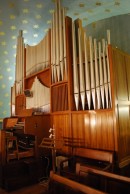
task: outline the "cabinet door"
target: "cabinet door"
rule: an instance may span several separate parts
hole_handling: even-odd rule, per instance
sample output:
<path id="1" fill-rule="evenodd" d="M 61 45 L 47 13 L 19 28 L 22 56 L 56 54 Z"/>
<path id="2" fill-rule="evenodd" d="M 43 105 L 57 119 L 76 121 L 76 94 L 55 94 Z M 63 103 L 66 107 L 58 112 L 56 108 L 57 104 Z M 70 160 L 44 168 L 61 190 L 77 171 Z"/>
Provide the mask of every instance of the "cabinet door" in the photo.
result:
<path id="1" fill-rule="evenodd" d="M 128 98 L 128 94 L 127 83 L 127 78 L 126 63 L 125 58 L 127 58 L 127 56 L 123 55 L 125 54 L 113 48 L 113 62 L 114 76 L 116 87 L 116 95 L 117 99 L 121 101 L 122 99 L 123 101 L 126 100 L 127 102 Z"/>
<path id="2" fill-rule="evenodd" d="M 15 111 L 16 115 L 21 115 L 21 112 L 24 108 L 25 110 L 25 102 L 26 100 L 24 95 L 20 95 L 16 97 L 16 107 L 15 105 L 16 109 Z"/>
<path id="3" fill-rule="evenodd" d="M 25 120 L 25 133 L 31 134 L 37 136 L 37 141 L 39 145 L 44 137 L 49 137 L 50 121 L 50 115 L 43 115 L 41 116 L 35 116 L 27 117 Z"/>

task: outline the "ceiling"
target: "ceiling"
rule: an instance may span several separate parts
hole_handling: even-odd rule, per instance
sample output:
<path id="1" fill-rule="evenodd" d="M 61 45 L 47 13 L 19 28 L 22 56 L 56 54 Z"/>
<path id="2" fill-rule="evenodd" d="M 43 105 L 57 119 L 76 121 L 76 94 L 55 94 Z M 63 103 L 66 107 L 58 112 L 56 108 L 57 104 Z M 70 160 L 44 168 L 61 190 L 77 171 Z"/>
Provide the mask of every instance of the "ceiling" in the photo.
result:
<path id="1" fill-rule="evenodd" d="M 0 91 L 1 89 L 0 96 L 0 118 L 10 116 L 10 89 L 14 82 L 15 76 L 15 57 L 16 49 L 17 37 L 19 33 L 19 30 L 23 30 L 23 34 L 25 42 L 25 44 L 34 45 L 38 43 L 44 36 L 46 32 L 51 25 L 52 15 L 55 8 L 55 0 L 4 0 L 0 2 Z M 62 7 L 66 7 L 67 15 L 74 19 L 78 18 L 82 19 L 83 27 L 95 21 L 114 16 L 124 14 L 130 14 L 130 0 L 61 0 Z"/>

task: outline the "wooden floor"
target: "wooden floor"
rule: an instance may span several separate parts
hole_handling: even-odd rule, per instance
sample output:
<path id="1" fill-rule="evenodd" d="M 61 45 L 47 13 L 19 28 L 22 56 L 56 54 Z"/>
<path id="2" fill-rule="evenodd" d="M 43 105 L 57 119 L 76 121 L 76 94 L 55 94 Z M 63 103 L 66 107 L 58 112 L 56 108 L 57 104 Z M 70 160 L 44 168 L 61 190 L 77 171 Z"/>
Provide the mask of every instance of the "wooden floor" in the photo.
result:
<path id="1" fill-rule="evenodd" d="M 20 189 L 15 191 L 9 192 L 6 191 L 0 188 L 0 194 L 10 194 L 8 193 L 13 194 L 46 194 L 47 189 L 48 185 L 48 183 L 46 182 L 40 182 L 40 183 L 26 187 Z"/>

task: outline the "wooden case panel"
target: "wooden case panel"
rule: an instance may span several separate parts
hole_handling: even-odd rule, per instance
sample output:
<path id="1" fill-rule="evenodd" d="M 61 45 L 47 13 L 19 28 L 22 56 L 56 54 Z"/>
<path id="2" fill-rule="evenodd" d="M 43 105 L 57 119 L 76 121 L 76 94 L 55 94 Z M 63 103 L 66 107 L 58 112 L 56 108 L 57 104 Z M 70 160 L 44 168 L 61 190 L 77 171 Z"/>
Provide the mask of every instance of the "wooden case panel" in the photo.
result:
<path id="1" fill-rule="evenodd" d="M 66 138 L 72 138 L 72 136 L 70 126 L 70 114 L 66 113 L 64 114 L 60 113 L 62 114 L 58 114 L 52 115 L 52 119 L 53 127 L 55 130 L 55 138 L 61 140 L 63 140 L 64 136 Z M 63 149 L 62 147 L 63 152 L 71 152 L 71 148 L 70 147 L 68 148 L 67 146 L 63 146 Z"/>
<path id="2" fill-rule="evenodd" d="M 52 115 L 52 120 L 53 126 L 55 130 L 55 132 L 56 138 L 69 137 L 71 137 L 72 133 L 71 135 L 70 126 L 70 121 L 69 114 L 65 113 L 65 114 L 60 113 L 62 114 L 58 114 Z"/>
<path id="3" fill-rule="evenodd" d="M 6 161 L 6 153 L 5 140 L 5 135 L 6 137 L 5 132 L 4 130 L 0 130 L 0 164 L 4 164 Z"/>
<path id="4" fill-rule="evenodd" d="M 130 143 L 130 120 L 129 122 L 130 114 L 130 75 L 129 77 L 130 71 L 130 56 L 126 53 L 125 53 L 118 49 L 112 47 L 111 50 L 112 50 L 111 59 L 112 59 L 113 87 L 114 98 L 113 98 L 115 102 L 116 124 L 116 134 L 118 146 L 117 151 L 117 161 L 120 167 L 122 167 L 130 163 L 130 153 L 129 149 Z"/>
<path id="5" fill-rule="evenodd" d="M 128 99 L 130 102 L 130 56 L 127 55 L 125 58 L 126 70 L 126 77 L 127 81 L 128 93 Z"/>
<path id="6" fill-rule="evenodd" d="M 67 83 L 58 85 L 52 87 L 51 92 L 51 106 L 52 112 L 60 111 L 64 111 L 68 110 L 68 84 Z"/>
<path id="7" fill-rule="evenodd" d="M 90 111 L 92 112 L 80 113 L 73 113 L 72 116 L 72 129 L 73 137 L 76 138 L 80 138 L 85 141 L 85 146 L 91 148 L 101 149 L 106 150 L 115 150 L 115 138 L 113 116 L 113 112 L 111 111 Z"/>
<path id="8" fill-rule="evenodd" d="M 15 113 L 16 115 L 20 115 L 22 110 L 25 109 L 26 100 L 25 95 L 20 95 L 16 96 L 16 103 L 15 110 L 16 108 Z"/>
<path id="9" fill-rule="evenodd" d="M 49 136 L 50 122 L 50 115 L 43 115 L 41 116 L 33 116 L 25 118 L 25 127 L 24 132 L 30 134 L 37 136 L 37 142 L 39 145 L 44 137 L 48 137 Z"/>
<path id="10" fill-rule="evenodd" d="M 119 132 L 118 130 L 118 142 L 119 146 L 118 153 L 118 158 L 120 167 L 128 164 L 129 162 L 130 164 L 130 148 L 129 150 L 130 146 L 130 106 L 128 105 L 119 105 L 118 108 L 118 122 L 119 120 L 118 125 L 119 125 L 118 128 Z"/>
<path id="11" fill-rule="evenodd" d="M 36 136 L 37 137 L 37 141 L 36 141 L 37 143 L 36 148 L 35 152 L 36 150 L 36 156 L 41 156 L 45 154 L 45 150 L 41 149 L 39 146 L 41 143 L 43 138 L 47 137 L 47 138 L 49 137 L 50 121 L 50 115 L 48 114 L 49 115 L 36 116 L 26 117 L 25 120 L 25 126 L 24 133 L 27 134 L 31 134 Z"/>
<path id="12" fill-rule="evenodd" d="M 113 68 L 114 78 L 116 89 L 116 96 L 118 100 L 128 100 L 128 92 L 127 87 L 126 70 L 125 59 L 126 55 L 124 53 L 117 49 L 113 48 L 112 49 L 112 55 L 113 65 L 112 63 Z"/>

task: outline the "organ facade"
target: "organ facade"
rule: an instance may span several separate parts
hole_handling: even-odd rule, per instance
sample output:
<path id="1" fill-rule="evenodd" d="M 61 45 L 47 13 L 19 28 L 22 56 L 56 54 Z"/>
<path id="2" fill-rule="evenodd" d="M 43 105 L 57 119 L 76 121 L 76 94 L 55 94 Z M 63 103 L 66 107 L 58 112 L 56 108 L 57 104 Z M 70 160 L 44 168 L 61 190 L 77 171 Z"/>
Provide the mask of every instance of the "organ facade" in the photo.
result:
<path id="1" fill-rule="evenodd" d="M 130 69 L 129 65 L 130 57 L 129 55 L 111 45 L 110 38 L 110 31 L 108 30 L 102 39 L 103 40 L 97 40 L 93 37 L 87 35 L 82 26 L 82 21 L 78 19 L 74 21 L 68 16 L 66 16 L 66 10 L 61 6 L 60 1 L 56 1 L 56 10 L 53 14 L 51 27 L 43 39 L 36 46 L 25 45 L 22 31 L 20 31 L 17 41 L 16 66 L 15 84 L 12 88 L 11 109 L 12 116 L 19 116 L 28 109 L 32 109 L 34 113 L 45 115 L 49 115 L 50 126 L 54 128 L 56 139 L 70 138 L 73 140 L 78 139 L 78 146 L 102 150 L 114 151 L 115 155 L 115 164 L 122 167 L 130 163 L 130 152 L 129 148 L 130 142 L 130 123 L 129 119 L 130 109 L 130 80 L 129 76 Z M 25 92 L 27 90 L 31 92 L 31 97 L 26 97 Z M 70 147 L 66 147 L 64 151 L 69 152 Z"/>

